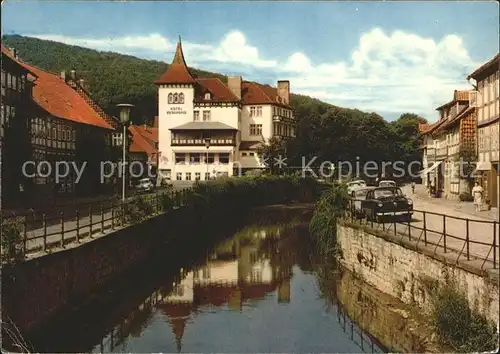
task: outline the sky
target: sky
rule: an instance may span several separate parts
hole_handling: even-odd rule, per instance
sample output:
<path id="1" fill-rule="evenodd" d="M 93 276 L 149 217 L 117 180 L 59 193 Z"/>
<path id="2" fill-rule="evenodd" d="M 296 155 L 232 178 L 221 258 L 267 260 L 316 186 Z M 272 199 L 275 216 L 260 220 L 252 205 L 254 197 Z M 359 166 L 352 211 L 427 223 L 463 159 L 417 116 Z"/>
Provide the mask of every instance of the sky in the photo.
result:
<path id="1" fill-rule="evenodd" d="M 470 89 L 466 76 L 499 52 L 499 6 L 497 2 L 465 1 L 369 1 L 365 2 L 269 1 L 207 1 L 161 2 L 49 1 L 7 0 L 2 3 L 2 34 L 17 34 L 51 40 L 95 49 L 129 54 L 142 58 L 171 62 L 177 40 L 181 35 L 186 61 L 190 67 L 232 75 L 241 75 L 245 79 L 275 85 L 277 80 L 290 80 L 292 92 L 305 94 L 336 105 L 378 113 L 390 121 L 407 112 L 418 113 L 431 122 L 437 119 L 436 107 L 452 99 L 454 89 Z"/>

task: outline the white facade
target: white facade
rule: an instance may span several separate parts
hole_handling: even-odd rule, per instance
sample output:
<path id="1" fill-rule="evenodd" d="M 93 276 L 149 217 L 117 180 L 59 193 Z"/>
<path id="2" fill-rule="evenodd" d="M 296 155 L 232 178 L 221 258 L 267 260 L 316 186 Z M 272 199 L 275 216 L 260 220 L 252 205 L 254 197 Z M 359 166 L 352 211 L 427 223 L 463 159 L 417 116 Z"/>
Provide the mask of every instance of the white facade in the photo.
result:
<path id="1" fill-rule="evenodd" d="M 227 86 L 217 79 L 193 79 L 185 63 L 181 46 L 179 41 L 174 61 L 162 78 L 156 82 L 158 86 L 159 112 L 158 110 L 159 167 L 164 176 L 168 176 L 173 180 L 206 180 L 222 175 L 230 176 L 241 173 L 243 169 L 260 168 L 265 167 L 257 155 L 256 144 L 267 143 L 274 136 L 294 136 L 293 112 L 289 104 L 289 83 L 285 81 L 278 81 L 278 88 L 242 81 L 241 77 L 231 77 Z M 243 96 L 252 89 L 249 101 Z"/>
<path id="2" fill-rule="evenodd" d="M 186 277 L 181 280 L 180 284 L 173 284 L 173 288 L 170 294 L 166 297 L 165 302 L 174 302 L 172 303 L 181 302 L 190 302 L 190 303 L 194 301 L 194 293 L 193 284 L 194 280 L 192 271 L 186 275 Z"/>

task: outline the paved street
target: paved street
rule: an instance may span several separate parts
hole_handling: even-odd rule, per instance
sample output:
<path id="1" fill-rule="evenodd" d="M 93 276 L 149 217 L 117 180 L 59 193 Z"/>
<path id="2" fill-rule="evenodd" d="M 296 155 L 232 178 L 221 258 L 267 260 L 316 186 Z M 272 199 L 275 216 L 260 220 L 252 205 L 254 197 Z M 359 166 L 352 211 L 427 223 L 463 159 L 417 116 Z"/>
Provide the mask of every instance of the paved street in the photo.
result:
<path id="1" fill-rule="evenodd" d="M 463 248 L 463 253 L 459 259 L 466 259 L 467 246 L 464 247 L 468 229 L 468 236 L 470 241 L 482 242 L 488 245 L 475 244 L 471 243 L 469 246 L 469 255 L 493 260 L 493 251 L 491 246 L 494 239 L 494 228 L 492 219 L 475 216 L 456 210 L 452 207 L 446 204 L 441 205 L 411 195 L 411 187 L 402 187 L 404 193 L 413 199 L 415 212 L 411 224 L 411 229 L 409 229 L 408 224 L 403 222 L 396 225 L 396 232 L 407 235 L 410 234 L 412 239 L 420 239 L 419 244 L 424 245 L 425 236 L 428 242 L 438 246 L 437 250 L 442 252 L 444 248 L 443 230 L 446 234 L 446 243 L 447 251 L 457 252 L 457 257 Z M 500 240 L 500 230 L 497 222 L 495 231 L 497 250 L 496 257 L 497 263 L 499 258 L 498 251 L 498 247 Z M 389 228 L 389 232 L 394 232 L 394 225 L 391 223 L 385 223 L 385 229 Z M 424 217 L 426 227 L 428 231 L 425 235 L 423 231 L 424 223 Z M 435 215 L 431 213 L 442 214 L 446 214 L 445 218 L 441 215 Z M 382 229 L 382 225 L 375 226 Z"/>

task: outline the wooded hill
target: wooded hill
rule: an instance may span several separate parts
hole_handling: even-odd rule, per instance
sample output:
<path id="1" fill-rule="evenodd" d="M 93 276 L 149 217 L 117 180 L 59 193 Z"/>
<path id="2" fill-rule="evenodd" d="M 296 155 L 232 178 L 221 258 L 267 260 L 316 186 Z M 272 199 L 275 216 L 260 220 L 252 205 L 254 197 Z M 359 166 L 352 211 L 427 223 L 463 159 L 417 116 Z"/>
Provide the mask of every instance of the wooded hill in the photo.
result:
<path id="1" fill-rule="evenodd" d="M 411 113 L 403 114 L 398 120 L 389 123 L 376 113 L 367 113 L 354 109 L 341 108 L 304 95 L 292 94 L 291 101 L 298 124 L 297 137 L 287 149 L 287 154 L 294 154 L 294 164 L 300 165 L 300 156 L 317 156 L 318 160 L 339 161 L 339 160 L 360 161 L 391 161 L 400 160 L 408 162 L 422 159 L 418 149 L 420 142 L 418 131 L 418 122 L 426 120 Z M 168 69 L 168 63 L 154 60 L 147 60 L 111 52 L 104 52 L 57 42 L 15 35 L 4 35 L 1 40 L 5 46 L 14 48 L 18 51 L 20 59 L 48 71 L 56 73 L 73 70 L 84 79 L 87 87 L 93 98 L 106 110 L 113 115 L 117 115 L 115 104 L 126 102 L 134 104 L 137 108 L 133 120 L 138 124 L 151 120 L 157 113 L 157 88 L 152 82 Z M 226 83 L 227 77 L 223 75 L 192 68 L 192 72 L 201 77 L 218 77 Z"/>

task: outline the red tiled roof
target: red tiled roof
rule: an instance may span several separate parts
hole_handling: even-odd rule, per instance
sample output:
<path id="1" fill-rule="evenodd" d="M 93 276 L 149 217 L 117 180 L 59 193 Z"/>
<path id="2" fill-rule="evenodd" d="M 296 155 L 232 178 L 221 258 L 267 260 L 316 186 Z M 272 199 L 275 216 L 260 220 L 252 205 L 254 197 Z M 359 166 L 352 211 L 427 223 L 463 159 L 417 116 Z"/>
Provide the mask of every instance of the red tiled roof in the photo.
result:
<path id="1" fill-rule="evenodd" d="M 33 93 L 33 99 L 39 106 L 52 115 L 56 117 L 76 122 L 95 126 L 108 129 L 113 129 L 78 93 L 63 80 L 58 75 L 50 73 L 16 59 L 7 53 L 10 58 L 14 60 L 26 69 L 33 73 L 37 78 L 34 84 Z M 1 51 L 5 53 L 3 46 Z"/>
<path id="2" fill-rule="evenodd" d="M 452 105 L 458 102 L 468 101 L 469 99 L 469 91 L 461 91 L 455 90 L 454 92 L 453 99 L 450 101 L 436 108 L 436 110 L 440 110 L 444 108 Z"/>
<path id="3" fill-rule="evenodd" d="M 182 49 L 181 40 L 177 44 L 176 52 L 172 63 L 164 74 L 160 78 L 155 81 L 155 84 L 193 84 L 197 82 L 190 72 L 186 64 L 183 53 Z"/>
<path id="4" fill-rule="evenodd" d="M 468 101 L 469 99 L 469 90 L 463 91 L 455 90 L 454 93 L 454 100 L 457 101 Z"/>
<path id="5" fill-rule="evenodd" d="M 497 72 L 499 70 L 500 70 L 499 66 L 500 64 L 500 53 L 499 53 L 494 56 L 494 57 L 484 64 L 477 68 L 474 72 L 467 76 L 467 81 L 471 78 L 476 78 L 483 72 L 496 65 Z"/>
<path id="6" fill-rule="evenodd" d="M 133 125 L 129 127 L 129 130 L 132 135 L 132 142 L 129 149 L 130 152 L 141 152 L 145 153 L 149 156 L 151 156 L 157 152 L 157 149 L 151 144 L 158 141 L 158 128 L 146 128 L 143 126 L 137 126 Z"/>
<path id="7" fill-rule="evenodd" d="M 196 96 L 195 101 L 200 102 L 209 102 L 213 101 L 226 102 L 235 102 L 239 100 L 223 82 L 218 78 L 200 78 L 196 80 L 200 86 L 200 90 L 198 90 L 198 94 Z M 204 95 L 207 91 L 211 93 L 212 96 L 210 100 L 205 100 Z"/>
<path id="8" fill-rule="evenodd" d="M 264 85 L 254 82 L 243 81 L 242 86 L 242 98 L 243 104 L 273 104 L 287 107 L 291 107 L 284 103 L 279 100 L 277 92 L 277 88 L 273 87 L 269 85 Z"/>
<path id="9" fill-rule="evenodd" d="M 418 123 L 418 129 L 420 133 L 424 133 L 429 129 L 431 128 L 432 124 L 420 123 Z"/>
<path id="10" fill-rule="evenodd" d="M 36 75 L 25 67 L 16 59 L 14 57 L 13 53 L 11 53 L 2 43 L 1 47 L 2 51 L 2 54 L 6 55 L 9 59 L 19 67 L 23 69 L 29 73 L 30 74 L 36 77 Z"/>

